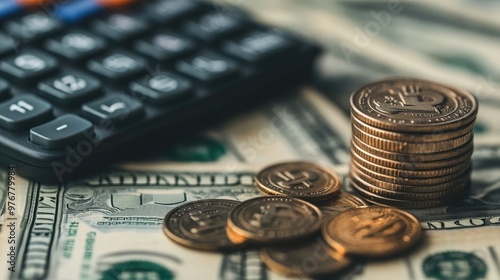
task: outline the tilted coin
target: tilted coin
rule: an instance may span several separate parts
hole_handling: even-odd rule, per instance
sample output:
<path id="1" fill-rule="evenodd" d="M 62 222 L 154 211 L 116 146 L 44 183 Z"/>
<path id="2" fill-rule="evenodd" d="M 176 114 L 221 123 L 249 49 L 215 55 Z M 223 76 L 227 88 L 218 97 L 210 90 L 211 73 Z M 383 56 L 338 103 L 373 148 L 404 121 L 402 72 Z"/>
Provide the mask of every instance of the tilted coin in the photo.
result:
<path id="1" fill-rule="evenodd" d="M 368 204 L 362 199 L 352 194 L 344 192 L 340 192 L 337 196 L 327 201 L 322 202 L 316 204 L 322 212 L 324 220 L 337 215 L 342 212 L 351 209 L 368 206 Z"/>
<path id="2" fill-rule="evenodd" d="M 440 169 L 449 167 L 454 166 L 465 161 L 470 158 L 473 152 L 472 148 L 464 154 L 460 155 L 456 157 L 444 160 L 438 161 L 419 161 L 418 154 L 412 157 L 410 162 L 402 161 L 396 161 L 383 158 L 379 156 L 373 155 L 361 149 L 358 145 L 351 141 L 351 150 L 359 156 L 368 161 L 375 164 L 390 168 L 404 170 L 423 170 Z"/>
<path id="3" fill-rule="evenodd" d="M 352 142 L 356 144 L 360 148 L 365 151 L 373 155 L 379 156 L 390 160 L 408 162 L 416 162 L 420 161 L 423 162 L 444 160 L 456 157 L 465 153 L 473 148 L 473 141 L 470 141 L 462 146 L 452 150 L 441 152 L 422 154 L 400 153 L 392 152 L 383 150 L 369 145 L 365 143 L 355 136 L 353 134 L 352 138 Z"/>
<path id="4" fill-rule="evenodd" d="M 364 180 L 360 178 L 353 172 L 351 172 L 350 181 L 354 183 L 357 187 L 365 190 L 373 194 L 381 196 L 386 198 L 390 198 L 406 200 L 436 200 L 455 195 L 464 191 L 464 190 L 468 185 L 469 182 L 467 181 L 460 185 L 456 185 L 452 187 L 442 191 L 434 192 L 411 192 L 393 191 L 377 187 Z"/>
<path id="5" fill-rule="evenodd" d="M 444 168 L 440 169 L 428 170 L 407 170 L 395 169 L 382 166 L 372 163 L 354 153 L 351 153 L 351 160 L 356 163 L 375 172 L 385 175 L 402 178 L 429 178 L 445 176 L 451 174 L 453 174 L 465 169 L 472 164 L 470 158 L 465 159 L 464 161 L 454 166 Z"/>
<path id="6" fill-rule="evenodd" d="M 392 191 L 401 192 L 410 192 L 419 193 L 438 192 L 445 191 L 449 189 L 457 186 L 461 186 L 468 183 L 470 179 L 471 170 L 464 171 L 463 175 L 454 180 L 438 184 L 397 184 L 390 183 L 379 180 L 372 177 L 364 173 L 358 169 L 353 165 L 351 165 L 350 172 L 355 174 L 356 176 L 369 183 L 379 188 Z M 422 179 L 424 183 L 430 180 Z"/>
<path id="7" fill-rule="evenodd" d="M 322 276 L 336 274 L 347 268 L 352 262 L 350 258 L 346 257 L 331 249 L 321 237 L 316 238 L 303 242 L 291 245 L 290 244 L 278 246 L 263 248 L 260 253 L 261 259 L 268 268 L 278 273 L 289 276 L 308 277 Z"/>
<path id="8" fill-rule="evenodd" d="M 352 187 L 357 193 L 359 195 L 369 202 L 375 204 L 379 205 L 390 206 L 407 209 L 416 209 L 436 207 L 447 205 L 454 201 L 463 197 L 467 194 L 469 188 L 462 189 L 455 194 L 446 196 L 439 199 L 415 200 L 407 200 L 384 197 L 367 191 L 360 186 L 354 181 L 350 182 Z"/>
<path id="9" fill-rule="evenodd" d="M 230 241 L 235 244 L 240 245 L 245 244 L 247 241 L 248 240 L 244 237 L 234 232 L 231 227 L 227 227 L 226 229 L 226 233 Z"/>
<path id="10" fill-rule="evenodd" d="M 219 199 L 205 199 L 186 203 L 170 211 L 166 216 L 164 220 L 164 231 L 167 236 L 174 241 L 180 244 L 194 249 L 215 251 L 216 250 L 224 250 L 236 248 L 235 246 L 229 239 L 226 233 L 227 219 L 230 210 L 240 204 L 240 202 L 231 200 Z"/>
<path id="11" fill-rule="evenodd" d="M 355 160 L 351 160 L 351 168 L 355 168 L 369 176 L 379 180 L 393 184 L 408 185 L 413 185 L 422 186 L 429 185 L 427 186 L 445 183 L 459 178 L 469 173 L 472 165 L 470 162 L 462 169 L 455 173 L 449 174 L 439 177 L 427 178 L 397 177 L 379 173 L 371 170 L 361 165 Z"/>
<path id="12" fill-rule="evenodd" d="M 367 133 L 384 139 L 391 140 L 401 141 L 406 142 L 434 142 L 452 139 L 466 134 L 472 131 L 474 127 L 475 118 L 470 121 L 472 122 L 462 127 L 455 130 L 436 130 L 431 133 L 407 132 L 408 133 L 395 132 L 386 130 L 371 126 L 361 121 L 353 116 L 351 119 L 353 125 L 357 128 Z"/>
<path id="13" fill-rule="evenodd" d="M 328 199 L 337 194 L 340 190 L 342 181 L 340 176 L 332 170 L 310 162 L 286 162 L 269 166 L 260 171 L 256 176 L 256 186 L 262 191 L 267 194 L 291 196 L 310 201 L 316 201 Z"/>
<path id="14" fill-rule="evenodd" d="M 475 97 L 465 90 L 429 81 L 409 78 L 391 78 L 372 82 L 361 87 L 351 95 L 351 113 L 363 122 L 376 127 L 397 132 L 432 132 L 436 130 L 453 130 L 469 124 L 476 117 L 478 105 Z"/>
<path id="15" fill-rule="evenodd" d="M 418 242 L 422 236 L 422 232 L 419 221 L 412 215 L 404 211 L 392 208 L 375 206 L 370 206 L 346 211 L 340 214 L 323 224 L 322 229 L 322 234 L 328 244 L 342 254 L 353 254 L 370 257 L 378 257 L 391 256 L 403 252 L 407 250 Z"/>
<path id="16" fill-rule="evenodd" d="M 387 151 L 402 153 L 410 153 L 415 154 L 439 152 L 447 151 L 455 149 L 458 147 L 462 146 L 473 138 L 473 134 L 470 132 L 455 138 L 436 142 L 407 142 L 392 140 L 388 140 L 380 137 L 374 136 L 360 130 L 354 126 L 352 126 L 352 135 L 358 137 L 362 141 L 368 145 Z"/>
<path id="17" fill-rule="evenodd" d="M 234 233 L 250 241 L 259 242 L 276 242 L 295 239 L 309 236 L 318 230 L 321 224 L 322 219 L 322 215 L 319 209 L 315 206 L 305 201 L 296 198 L 283 196 L 265 196 L 250 199 L 243 202 L 232 210 L 229 214 L 228 221 L 228 225 Z"/>

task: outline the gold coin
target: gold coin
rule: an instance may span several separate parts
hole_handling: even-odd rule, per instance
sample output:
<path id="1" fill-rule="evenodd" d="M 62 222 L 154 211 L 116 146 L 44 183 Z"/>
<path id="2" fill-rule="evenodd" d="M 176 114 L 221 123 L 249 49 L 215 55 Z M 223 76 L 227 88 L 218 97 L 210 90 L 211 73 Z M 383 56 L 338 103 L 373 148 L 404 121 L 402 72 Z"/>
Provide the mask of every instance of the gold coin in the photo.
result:
<path id="1" fill-rule="evenodd" d="M 445 176 L 456 173 L 471 165 L 471 161 L 470 158 L 465 159 L 464 161 L 454 166 L 444 168 L 440 169 L 428 170 L 403 170 L 390 168 L 378 165 L 368 161 L 359 156 L 355 153 L 351 153 L 351 161 L 352 161 L 374 172 L 385 175 L 390 176 L 402 178 L 410 178 L 414 179 L 419 178 L 431 178 Z"/>
<path id="2" fill-rule="evenodd" d="M 418 157 L 413 158 L 413 161 L 409 162 L 397 161 L 386 159 L 369 153 L 363 150 L 357 145 L 353 142 L 351 142 L 351 150 L 359 156 L 368 161 L 374 164 L 390 168 L 404 170 L 425 170 L 440 169 L 449 167 L 454 166 L 465 161 L 470 158 L 473 152 L 473 149 L 471 149 L 464 154 L 446 160 L 425 162 L 426 161 L 417 161 Z"/>
<path id="3" fill-rule="evenodd" d="M 467 183 L 470 180 L 471 170 L 465 171 L 462 176 L 454 180 L 447 182 L 433 185 L 421 184 L 423 185 L 409 184 L 394 184 L 382 181 L 374 178 L 362 172 L 352 165 L 350 171 L 352 173 L 356 174 L 357 177 L 379 188 L 392 191 L 401 192 L 412 192 L 416 193 L 439 192 L 447 190 L 456 186 L 460 186 Z M 421 180 L 425 182 L 429 180 L 423 179 Z"/>
<path id="4" fill-rule="evenodd" d="M 351 185 L 354 190 L 362 197 L 369 202 L 375 204 L 387 206 L 390 206 L 407 209 L 415 209 L 437 207 L 447 205 L 454 201 L 463 197 L 468 193 L 468 187 L 455 194 L 444 197 L 439 199 L 418 200 L 408 200 L 389 198 L 374 194 L 365 190 L 361 187 L 357 185 L 355 181 L 350 181 Z"/>
<path id="5" fill-rule="evenodd" d="M 409 249 L 417 243 L 422 237 L 422 231 L 418 220 L 412 215 L 404 211 L 392 208 L 375 206 L 360 208 L 346 211 L 333 218 L 325 223 L 322 228 L 322 234 L 328 244 L 342 254 L 352 254 L 370 257 L 379 257 L 392 256 L 405 251 Z"/>
<path id="6" fill-rule="evenodd" d="M 206 199 L 186 203 L 170 211 L 166 216 L 164 220 L 164 232 L 169 238 L 178 243 L 185 246 L 196 249 L 213 251 L 233 249 L 237 247 L 229 239 L 226 233 L 227 220 L 228 214 L 233 208 L 240 204 L 240 202 L 231 200 L 219 199 Z"/>
<path id="7" fill-rule="evenodd" d="M 344 192 L 340 192 L 336 197 L 326 201 L 316 204 L 322 212 L 324 220 L 337 215 L 342 212 L 351 209 L 368 206 L 368 204 L 362 199 L 352 194 Z"/>
<path id="8" fill-rule="evenodd" d="M 371 126 L 361 121 L 357 118 L 353 116 L 351 119 L 353 125 L 357 128 L 371 135 L 379 137 L 383 139 L 399 141 L 406 142 L 436 142 L 456 138 L 472 131 L 474 127 L 475 118 L 471 120 L 471 122 L 463 127 L 450 131 L 444 131 L 438 130 L 431 133 L 421 133 L 417 132 L 407 133 L 402 133 L 389 131 Z"/>
<path id="9" fill-rule="evenodd" d="M 436 200 L 441 199 L 448 196 L 452 196 L 458 193 L 463 192 L 468 185 L 468 181 L 460 185 L 457 185 L 445 190 L 436 192 L 409 192 L 393 191 L 380 188 L 369 183 L 356 176 L 354 172 L 351 172 L 350 181 L 356 184 L 356 186 L 373 194 L 388 198 L 391 198 L 405 200 Z"/>
<path id="10" fill-rule="evenodd" d="M 340 191 L 342 179 L 339 175 L 332 170 L 309 162 L 286 162 L 272 165 L 265 168 L 256 174 L 256 186 L 265 193 L 275 195 L 283 195 L 295 197 L 310 201 L 318 201 L 328 199 L 334 196 Z"/>
<path id="11" fill-rule="evenodd" d="M 406 162 L 427 162 L 434 161 L 445 160 L 459 156 L 472 149 L 473 149 L 473 141 L 469 141 L 469 142 L 453 150 L 446 151 L 442 152 L 423 154 L 399 153 L 387 151 L 371 146 L 365 143 L 355 136 L 353 134 L 352 138 L 352 142 L 356 144 L 360 148 L 365 151 L 371 154 L 390 160 Z"/>
<path id="12" fill-rule="evenodd" d="M 249 199 L 243 202 L 232 210 L 229 214 L 228 221 L 228 225 L 234 233 L 250 241 L 265 243 L 268 242 L 276 242 L 296 239 L 308 236 L 314 233 L 319 229 L 322 219 L 322 215 L 319 209 L 315 206 L 305 201 L 296 198 L 283 196 L 266 196 Z"/>
<path id="13" fill-rule="evenodd" d="M 355 136 L 368 145 L 387 151 L 401 153 L 405 153 L 420 154 L 449 151 L 457 148 L 472 140 L 473 134 L 470 132 L 456 138 L 435 142 L 405 142 L 393 140 L 389 140 L 375 136 L 369 134 L 360 130 L 354 126 L 352 126 L 352 135 Z"/>
<path id="14" fill-rule="evenodd" d="M 468 124 L 476 117 L 478 106 L 475 97 L 465 90 L 429 81 L 409 78 L 391 78 L 372 82 L 361 87 L 351 95 L 351 114 L 363 122 L 379 128 L 399 132 L 432 132 L 438 130 L 455 130 Z"/>
<path id="15" fill-rule="evenodd" d="M 382 181 L 393 184 L 408 185 L 413 185 L 422 186 L 429 185 L 427 186 L 441 184 L 457 179 L 461 177 L 471 169 L 472 164 L 469 163 L 468 165 L 458 172 L 439 177 L 428 178 L 396 177 L 383 174 L 373 171 L 361 165 L 354 160 L 351 160 L 351 168 L 355 167 L 355 168 L 369 176 Z"/>
<path id="16" fill-rule="evenodd" d="M 261 259 L 268 268 L 282 275 L 300 277 L 313 277 L 337 274 L 347 268 L 352 262 L 350 258 L 346 257 L 331 249 L 321 237 L 318 237 L 307 241 L 294 244 L 290 244 L 279 246 L 269 247 L 261 249 L 260 255 Z"/>

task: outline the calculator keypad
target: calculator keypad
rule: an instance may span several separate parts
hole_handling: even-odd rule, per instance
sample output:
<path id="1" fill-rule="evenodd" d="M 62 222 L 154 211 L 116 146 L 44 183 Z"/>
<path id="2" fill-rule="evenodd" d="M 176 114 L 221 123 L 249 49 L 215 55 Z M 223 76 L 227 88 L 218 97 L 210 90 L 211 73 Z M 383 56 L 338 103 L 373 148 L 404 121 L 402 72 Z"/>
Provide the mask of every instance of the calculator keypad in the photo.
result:
<path id="1" fill-rule="evenodd" d="M 0 123 L 0 164 L 5 162 L 6 154 L 12 159 L 23 158 L 18 162 L 50 169 L 54 160 L 65 160 L 66 149 L 91 139 L 100 145 L 89 157 L 104 157 L 107 151 L 138 138 L 145 133 L 162 128 L 159 133 L 168 134 L 189 123 L 198 123 L 214 112 L 218 114 L 239 103 L 246 104 L 243 97 L 252 98 L 272 86 L 289 83 L 293 73 L 305 72 L 318 51 L 316 47 L 287 34 L 276 31 L 253 21 L 245 13 L 235 10 L 221 11 L 218 6 L 201 1 L 179 0 L 124 1 L 131 5 L 108 9 L 102 5 L 110 1 L 67 0 L 50 2 L 54 9 L 50 12 L 22 7 L 12 1 L 13 8 L 6 13 L 0 13 Z M 110 126 L 117 129 L 102 129 Z"/>

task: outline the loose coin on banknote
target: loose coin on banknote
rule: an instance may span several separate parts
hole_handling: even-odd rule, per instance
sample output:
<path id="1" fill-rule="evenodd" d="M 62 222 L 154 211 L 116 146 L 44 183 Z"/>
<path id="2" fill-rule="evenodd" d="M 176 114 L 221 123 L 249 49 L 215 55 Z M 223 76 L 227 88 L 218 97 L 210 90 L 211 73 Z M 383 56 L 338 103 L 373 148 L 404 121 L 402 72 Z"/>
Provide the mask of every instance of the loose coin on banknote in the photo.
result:
<path id="1" fill-rule="evenodd" d="M 249 199 L 243 202 L 232 210 L 229 214 L 228 225 L 234 233 L 250 241 L 259 242 L 275 242 L 295 239 L 305 237 L 310 235 L 317 231 L 320 227 L 322 219 L 322 215 L 319 209 L 315 206 L 305 201 L 296 198 L 283 196 L 266 196 Z"/>
<path id="2" fill-rule="evenodd" d="M 322 234 L 328 244 L 342 254 L 354 254 L 369 257 L 378 257 L 391 256 L 406 251 L 420 240 L 422 232 L 419 222 L 415 217 L 404 211 L 387 207 L 372 206 L 345 211 L 323 224 L 322 230 Z"/>
<path id="3" fill-rule="evenodd" d="M 323 215 L 323 219 L 325 220 L 332 217 L 337 215 L 344 211 L 361 207 L 365 207 L 369 205 L 362 199 L 352 194 L 344 192 L 340 192 L 337 196 L 327 201 L 322 202 L 317 204 Z"/>
<path id="4" fill-rule="evenodd" d="M 168 213 L 164 220 L 164 231 L 166 235 L 174 241 L 182 245 L 192 248 L 202 250 L 225 250 L 234 248 L 236 245 L 231 242 L 226 233 L 227 220 L 228 214 L 233 208 L 240 204 L 240 202 L 231 200 L 219 199 L 207 199 L 187 203 L 175 208 Z"/>
<path id="5" fill-rule="evenodd" d="M 352 94 L 350 102 L 353 116 L 365 123 L 380 128 L 400 132 L 431 132 L 439 130 L 455 130 L 472 122 L 477 114 L 477 101 L 471 94 L 464 90 L 433 82 L 424 80 L 404 78 L 394 78 L 371 82 L 363 86 Z"/>
<path id="6" fill-rule="evenodd" d="M 340 190 L 342 181 L 340 176 L 332 170 L 309 162 L 286 162 L 269 166 L 260 171 L 256 176 L 256 186 L 265 193 L 275 195 L 286 195 L 310 201 L 317 201 L 329 199 L 337 194 Z"/>
<path id="7" fill-rule="evenodd" d="M 334 250 L 319 236 L 310 240 L 295 244 L 290 244 L 263 248 L 260 253 L 261 259 L 268 268 L 276 272 L 287 276 L 312 277 L 337 274 L 347 268 L 351 263 L 351 258 L 340 254 Z"/>

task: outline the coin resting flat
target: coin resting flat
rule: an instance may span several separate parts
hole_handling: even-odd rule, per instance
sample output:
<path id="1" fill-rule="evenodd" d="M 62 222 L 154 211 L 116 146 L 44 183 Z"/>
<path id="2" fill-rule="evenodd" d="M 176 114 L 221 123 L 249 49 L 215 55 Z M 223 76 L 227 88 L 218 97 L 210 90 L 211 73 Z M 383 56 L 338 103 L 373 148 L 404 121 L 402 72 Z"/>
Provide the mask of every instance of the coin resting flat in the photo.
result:
<path id="1" fill-rule="evenodd" d="M 164 231 L 166 235 L 174 241 L 180 244 L 194 249 L 205 250 L 223 250 L 232 249 L 236 246 L 231 242 L 226 233 L 227 219 L 229 211 L 241 203 L 238 201 L 219 199 L 207 199 L 186 203 L 170 211 L 166 216 L 164 220 Z"/>
<path id="2" fill-rule="evenodd" d="M 352 262 L 350 258 L 346 257 L 331 249 L 322 238 L 317 237 L 293 246 L 288 245 L 268 247 L 262 249 L 260 253 L 261 260 L 265 263 L 268 268 L 278 273 L 289 276 L 294 276 L 311 277 L 329 275 L 335 274 L 340 272 L 347 268 Z"/>
<path id="3" fill-rule="evenodd" d="M 407 250 L 417 243 L 423 234 L 418 220 L 410 214 L 404 211 L 392 208 L 375 206 L 370 207 L 360 208 L 346 211 L 327 221 L 322 228 L 322 233 L 327 243 L 340 253 L 347 254 L 354 254 L 369 257 L 380 257 L 391 256 Z"/>
<path id="4" fill-rule="evenodd" d="M 325 200 L 334 196 L 340 191 L 341 185 L 341 177 L 334 171 L 313 163 L 307 162 L 287 162 L 269 166 L 259 172 L 256 176 L 256 186 L 263 192 L 267 194 L 278 195 L 286 195 L 306 200 L 313 201 Z"/>
<path id="5" fill-rule="evenodd" d="M 308 236 L 319 230 L 322 219 L 322 215 L 319 209 L 315 206 L 305 201 L 293 197 L 277 196 L 266 196 L 246 200 L 232 210 L 229 214 L 228 225 L 234 233 L 243 237 L 250 241 L 261 242 L 274 242 L 283 241 L 301 238 Z"/>
<path id="6" fill-rule="evenodd" d="M 384 129 L 395 131 L 422 132 L 434 132 L 438 130 L 452 130 L 469 124 L 475 117 L 477 113 L 477 101 L 471 94 L 464 90 L 425 80 L 403 78 L 390 79 L 375 81 L 363 86 L 352 94 L 350 102 L 353 116 L 370 125 Z"/>
<path id="7" fill-rule="evenodd" d="M 362 199 L 354 195 L 344 192 L 340 192 L 337 196 L 327 201 L 322 202 L 317 204 L 321 211 L 323 215 L 324 220 L 335 216 L 344 211 L 361 207 L 365 207 L 369 205 Z"/>

